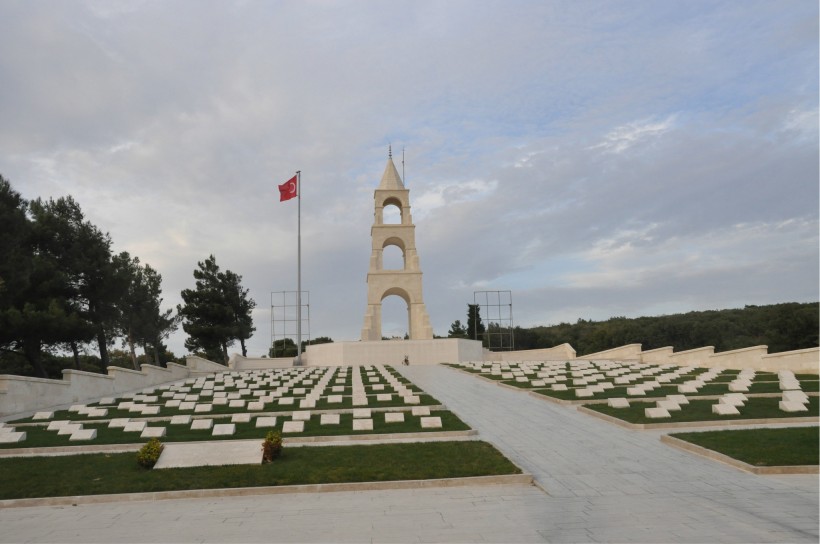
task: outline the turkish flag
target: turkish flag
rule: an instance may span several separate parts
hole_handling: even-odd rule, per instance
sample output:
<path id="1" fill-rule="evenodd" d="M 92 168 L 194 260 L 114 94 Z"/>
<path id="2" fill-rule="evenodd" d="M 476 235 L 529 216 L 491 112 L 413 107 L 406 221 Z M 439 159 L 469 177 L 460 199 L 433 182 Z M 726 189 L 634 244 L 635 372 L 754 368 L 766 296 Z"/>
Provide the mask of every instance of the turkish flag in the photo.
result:
<path id="1" fill-rule="evenodd" d="M 280 202 L 284 201 L 289 200 L 297 196 L 297 176 L 293 176 L 293 177 L 283 184 L 279 185 L 278 186 L 280 193 Z"/>

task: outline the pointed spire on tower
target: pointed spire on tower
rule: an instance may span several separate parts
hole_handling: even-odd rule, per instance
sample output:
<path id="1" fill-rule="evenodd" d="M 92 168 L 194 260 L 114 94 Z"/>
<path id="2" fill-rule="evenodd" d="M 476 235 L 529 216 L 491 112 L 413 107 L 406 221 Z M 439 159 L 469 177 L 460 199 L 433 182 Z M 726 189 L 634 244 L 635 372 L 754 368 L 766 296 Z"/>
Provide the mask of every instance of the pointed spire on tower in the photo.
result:
<path id="1" fill-rule="evenodd" d="M 378 189 L 383 190 L 404 190 L 405 188 L 402 180 L 392 160 L 392 145 L 389 145 L 388 156 L 388 160 L 383 174 Z"/>

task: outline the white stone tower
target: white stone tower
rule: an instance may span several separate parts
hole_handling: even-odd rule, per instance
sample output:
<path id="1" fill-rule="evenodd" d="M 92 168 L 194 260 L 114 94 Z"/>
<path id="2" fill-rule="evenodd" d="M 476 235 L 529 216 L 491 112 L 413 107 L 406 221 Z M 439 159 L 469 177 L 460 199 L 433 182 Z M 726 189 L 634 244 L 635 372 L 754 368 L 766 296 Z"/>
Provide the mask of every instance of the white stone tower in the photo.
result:
<path id="1" fill-rule="evenodd" d="M 423 300 L 422 289 L 422 276 L 415 244 L 415 230 L 410 211 L 409 190 L 405 188 L 393 162 L 391 149 L 381 181 L 374 194 L 374 222 L 371 229 L 372 247 L 369 271 L 367 276 L 368 294 L 368 303 L 361 337 L 362 341 L 381 341 L 381 307 L 383 299 L 392 295 L 398 295 L 407 303 L 408 309 L 409 336 L 411 340 L 427 340 L 433 338 L 433 332 Z M 404 269 L 394 270 L 385 270 L 383 266 L 383 250 L 389 246 L 396 246 L 403 252 Z M 384 206 L 394 205 L 399 208 L 401 215 L 401 224 L 384 224 Z"/>

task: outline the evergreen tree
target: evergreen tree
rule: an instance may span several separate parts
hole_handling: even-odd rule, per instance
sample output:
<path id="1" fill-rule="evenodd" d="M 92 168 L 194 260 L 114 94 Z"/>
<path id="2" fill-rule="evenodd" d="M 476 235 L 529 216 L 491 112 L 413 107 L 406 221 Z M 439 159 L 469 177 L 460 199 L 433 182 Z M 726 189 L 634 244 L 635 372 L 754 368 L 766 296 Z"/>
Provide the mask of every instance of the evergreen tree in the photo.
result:
<path id="1" fill-rule="evenodd" d="M 0 222 L 4 227 L 0 236 L 0 270 L 2 281 L 0 288 L 0 348 L 23 355 L 38 376 L 49 377 L 43 362 L 43 349 L 70 342 L 85 342 L 94 337 L 94 330 L 88 318 L 90 314 L 89 301 L 82 296 L 83 277 L 75 257 L 70 254 L 71 249 L 78 249 L 77 227 L 82 223 L 79 208 L 70 198 L 44 204 L 38 200 L 28 205 L 5 179 L 0 178 Z M 31 210 L 31 219 L 26 214 L 26 209 Z"/>
<path id="2" fill-rule="evenodd" d="M 255 330 L 252 320 L 252 312 L 256 305 L 255 301 L 248 297 L 249 290 L 242 287 L 241 283 L 242 277 L 228 270 L 220 276 L 224 296 L 233 316 L 234 328 L 234 338 L 240 342 L 241 350 L 243 356 L 247 356 L 245 341 L 250 338 Z"/>
<path id="3" fill-rule="evenodd" d="M 198 263 L 198 269 L 193 272 L 196 282 L 196 288 L 183 290 L 182 297 L 185 304 L 178 306 L 178 312 L 184 321 L 183 330 L 189 335 L 184 345 L 192 352 L 199 350 L 204 351 L 210 359 L 228 361 L 227 349 L 235 340 L 239 340 L 242 346 L 243 355 L 247 355 L 243 341 L 250 337 L 254 330 L 251 313 L 256 303 L 248 297 L 248 290 L 241 287 L 241 276 L 228 270 L 222 274 L 212 254 L 207 260 Z"/>
<path id="4" fill-rule="evenodd" d="M 287 337 L 282 339 L 274 341 L 268 353 L 269 357 L 273 358 L 292 357 L 297 355 L 297 347 L 293 339 Z"/>
<path id="5" fill-rule="evenodd" d="M 460 320 L 455 320 L 451 325 L 450 329 L 448 332 L 448 338 L 468 338 L 468 331 L 466 327 L 461 324 Z"/>
<path id="6" fill-rule="evenodd" d="M 476 340 L 483 340 L 485 330 L 485 326 L 483 325 L 480 313 L 480 306 L 476 304 L 468 304 L 467 334 L 469 338 Z"/>
<path id="7" fill-rule="evenodd" d="M 110 248 L 111 238 L 85 219 L 78 203 L 69 196 L 45 201 L 38 199 L 30 203 L 30 209 L 35 221 L 39 251 L 49 255 L 67 276 L 69 287 L 68 304 L 74 307 L 87 320 L 97 342 L 100 355 L 101 370 L 105 370 L 109 363 L 107 348 L 116 330 L 117 316 L 117 302 L 124 294 L 127 284 L 117 275 L 112 261 Z"/>
<path id="8" fill-rule="evenodd" d="M 173 309 L 161 310 L 161 286 L 162 276 L 148 264 L 141 265 L 137 257 L 132 258 L 126 251 L 114 258 L 120 272 L 128 278 L 128 289 L 120 305 L 120 329 L 129 348 L 130 356 L 134 368 L 138 368 L 135 346 L 141 345 L 149 361 L 158 366 L 164 366 L 166 349 L 162 342 L 178 327 L 180 316 L 173 316 Z"/>

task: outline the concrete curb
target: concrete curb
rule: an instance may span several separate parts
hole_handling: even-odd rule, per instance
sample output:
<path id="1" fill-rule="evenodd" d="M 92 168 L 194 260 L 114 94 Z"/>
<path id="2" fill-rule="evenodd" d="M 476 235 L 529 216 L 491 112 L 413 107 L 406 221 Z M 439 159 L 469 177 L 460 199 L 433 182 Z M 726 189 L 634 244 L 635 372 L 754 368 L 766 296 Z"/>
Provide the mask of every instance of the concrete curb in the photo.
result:
<path id="1" fill-rule="evenodd" d="M 326 445 L 338 442 L 359 442 L 366 444 L 389 443 L 393 441 L 412 440 L 418 442 L 439 441 L 449 439 L 478 438 L 477 430 L 452 431 L 376 434 L 317 436 L 307 437 L 284 437 L 283 445 L 292 446 Z M 113 453 L 138 452 L 144 443 L 129 444 L 87 445 L 33 448 L 22 448 L 0 449 L 0 458 L 9 457 L 22 457 L 76 455 L 100 453 Z M 164 442 L 164 444 L 207 444 L 214 441 L 189 441 L 187 442 Z M 252 440 L 261 443 L 262 438 Z M 231 442 L 229 439 L 218 442 Z"/>
<path id="2" fill-rule="evenodd" d="M 781 474 L 820 474 L 820 466 L 816 465 L 780 466 L 757 466 L 751 465 L 715 451 L 703 447 L 668 435 L 662 435 L 660 438 L 661 442 L 666 444 L 691 453 L 732 466 L 741 470 L 755 474 L 762 475 Z"/>
<path id="3" fill-rule="evenodd" d="M 815 416 L 799 417 L 772 418 L 721 420 L 682 422 L 674 423 L 670 422 L 662 423 L 640 424 L 630 423 L 615 417 L 592 410 L 580 405 L 576 410 L 628 429 L 637 430 L 680 429 L 686 429 L 704 427 L 741 427 L 751 425 L 791 425 L 799 423 L 820 423 L 820 417 Z"/>
<path id="4" fill-rule="evenodd" d="M 117 502 L 132 502 L 200 498 L 233 497 L 305 493 L 350 492 L 385 490 L 397 490 L 478 486 L 517 485 L 532 485 L 533 479 L 531 474 L 501 475 L 442 479 L 344 483 L 235 488 L 187 490 L 175 491 L 58 497 L 4 500 L 0 502 L 0 509 L 42 506 L 76 506 L 82 504 L 93 504 Z"/>
<path id="5" fill-rule="evenodd" d="M 560 399 L 546 395 L 540 394 L 535 390 L 529 390 L 529 394 L 538 398 L 547 400 L 561 405 L 574 406 L 594 404 L 606 404 L 609 399 L 595 399 L 591 398 L 585 399 Z M 665 399 L 666 395 L 662 396 L 647 396 L 623 397 L 632 402 L 654 402 Z M 781 397 L 782 393 L 744 393 L 749 398 L 772 398 Z M 689 400 L 717 400 L 724 395 L 686 395 Z M 808 392 L 807 396 L 820 396 L 820 393 Z"/>

